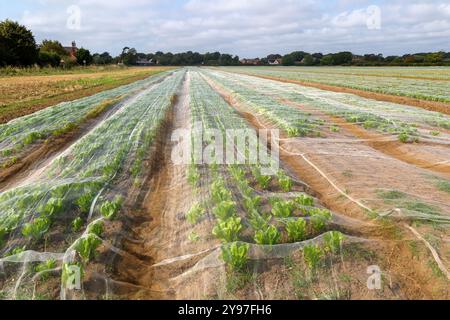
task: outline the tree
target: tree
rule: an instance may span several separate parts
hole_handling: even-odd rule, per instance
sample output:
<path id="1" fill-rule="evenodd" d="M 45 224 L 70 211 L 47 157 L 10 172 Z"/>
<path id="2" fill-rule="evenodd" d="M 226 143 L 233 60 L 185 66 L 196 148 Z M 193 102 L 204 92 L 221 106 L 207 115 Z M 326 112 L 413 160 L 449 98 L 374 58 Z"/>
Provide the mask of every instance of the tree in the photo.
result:
<path id="1" fill-rule="evenodd" d="M 267 60 L 273 60 L 280 59 L 283 57 L 279 54 L 271 54 L 267 56 L 266 59 Z"/>
<path id="2" fill-rule="evenodd" d="M 301 62 L 307 53 L 302 51 L 295 51 L 290 54 L 294 61 L 294 64 L 298 62 Z"/>
<path id="3" fill-rule="evenodd" d="M 102 64 L 111 64 L 113 62 L 113 58 L 112 57 L 108 52 L 105 52 L 100 55 L 100 56 Z"/>
<path id="4" fill-rule="evenodd" d="M 86 64 L 87 65 L 91 64 L 93 60 L 93 58 L 89 50 L 82 48 L 81 48 L 77 51 L 76 56 L 76 57 L 78 64 L 82 65 Z"/>
<path id="5" fill-rule="evenodd" d="M 124 50 L 122 54 L 122 62 L 126 65 L 132 65 L 136 64 L 138 58 L 138 54 L 136 50 L 137 49 L 131 48 L 132 49 L 124 48 Z"/>
<path id="6" fill-rule="evenodd" d="M 353 54 L 350 52 L 340 52 L 336 54 L 333 54 L 332 57 L 332 64 L 335 65 L 340 65 L 349 64 L 351 63 L 353 58 Z"/>
<path id="7" fill-rule="evenodd" d="M 438 63 L 442 62 L 444 54 L 443 52 L 436 52 L 434 53 L 430 53 L 425 56 L 425 61 L 428 63 Z"/>
<path id="8" fill-rule="evenodd" d="M 40 46 L 40 50 L 43 51 L 51 53 L 55 53 L 61 57 L 68 56 L 68 52 L 67 52 L 59 41 L 47 40 L 43 40 L 41 45 Z"/>
<path id="9" fill-rule="evenodd" d="M 112 63 L 114 59 L 112 57 L 108 52 L 103 52 L 105 53 L 99 54 L 97 53 L 93 55 L 93 63 L 97 65 L 103 65 L 110 64 Z"/>
<path id="10" fill-rule="evenodd" d="M 315 64 L 315 59 L 309 54 L 305 55 L 305 56 L 303 60 L 303 64 L 307 66 L 311 66 Z"/>
<path id="11" fill-rule="evenodd" d="M 61 58 L 57 53 L 53 52 L 49 52 L 40 50 L 39 53 L 38 64 L 43 67 L 48 66 L 56 67 L 60 66 Z"/>
<path id="12" fill-rule="evenodd" d="M 294 65 L 295 61 L 293 56 L 289 54 L 287 55 L 285 55 L 282 59 L 282 64 L 285 66 L 290 66 Z"/>
<path id="13" fill-rule="evenodd" d="M 31 31 L 24 26 L 10 20 L 0 22 L 0 65 L 28 66 L 34 64 L 38 58 L 38 51 L 34 37 Z"/>

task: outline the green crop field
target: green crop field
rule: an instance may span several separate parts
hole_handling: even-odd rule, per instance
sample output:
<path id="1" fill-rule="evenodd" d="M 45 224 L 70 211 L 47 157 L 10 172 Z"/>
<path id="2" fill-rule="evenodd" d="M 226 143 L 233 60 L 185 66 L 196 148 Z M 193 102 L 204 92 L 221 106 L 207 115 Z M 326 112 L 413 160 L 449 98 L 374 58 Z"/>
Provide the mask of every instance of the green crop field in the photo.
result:
<path id="1" fill-rule="evenodd" d="M 90 79 L 102 88 L 97 92 L 57 103 L 0 124 L 0 262 L 1 267 L 0 297 L 6 299 L 402 299 L 448 299 L 448 248 L 446 239 L 450 224 L 450 197 L 447 186 L 450 180 L 450 115 L 402 103 L 388 102 L 354 94 L 282 81 L 294 80 L 346 87 L 445 103 L 450 101 L 449 88 L 450 72 L 445 68 L 358 68 L 184 67 L 173 69 L 151 69 L 126 73 L 135 80 L 125 84 L 116 78 L 114 87 L 103 88 L 106 80 L 95 77 Z M 377 265 L 389 278 L 375 291 L 367 286 L 368 269 Z M 22 75 L 11 77 L 19 83 Z M 64 89 L 69 84 L 55 82 Z"/>

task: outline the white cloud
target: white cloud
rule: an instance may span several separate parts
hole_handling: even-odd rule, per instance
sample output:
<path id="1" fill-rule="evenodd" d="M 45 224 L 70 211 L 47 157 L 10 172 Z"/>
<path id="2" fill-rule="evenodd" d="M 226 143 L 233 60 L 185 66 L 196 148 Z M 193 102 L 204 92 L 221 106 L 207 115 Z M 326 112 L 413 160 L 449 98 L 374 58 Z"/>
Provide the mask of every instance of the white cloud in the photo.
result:
<path id="1" fill-rule="evenodd" d="M 28 13 L 16 18 L 31 28 L 39 40 L 46 38 L 57 39 L 65 43 L 75 40 L 81 45 L 96 51 L 107 50 L 117 54 L 123 46 L 133 46 L 143 52 L 166 51 L 226 51 L 244 56 L 262 56 L 273 52 L 285 53 L 295 50 L 330 52 L 349 49 L 358 53 L 370 52 L 392 54 L 433 50 L 450 50 L 450 42 L 443 40 L 450 35 L 450 0 L 437 1 L 427 0 L 410 1 L 392 0 L 385 2 L 362 0 L 336 0 L 328 2 L 309 0 L 302 1 L 298 0 L 195 0 L 171 2 L 159 0 L 39 0 L 40 6 L 31 6 Z M 67 7 L 73 4 L 78 5 L 82 11 L 81 30 L 66 29 Z M 380 30 L 369 30 L 367 26 L 368 6 L 378 4 L 381 10 L 382 24 Z"/>

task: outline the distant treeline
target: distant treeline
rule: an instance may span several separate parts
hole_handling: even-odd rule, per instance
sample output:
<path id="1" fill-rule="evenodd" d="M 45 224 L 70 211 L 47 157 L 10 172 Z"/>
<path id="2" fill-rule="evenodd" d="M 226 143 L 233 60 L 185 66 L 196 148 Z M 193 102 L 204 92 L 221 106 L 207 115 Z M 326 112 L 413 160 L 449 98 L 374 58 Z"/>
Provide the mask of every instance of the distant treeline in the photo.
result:
<path id="1" fill-rule="evenodd" d="M 450 65 L 450 52 L 435 52 L 408 54 L 401 56 L 394 56 L 394 55 L 385 57 L 381 54 L 374 54 L 356 55 L 350 52 L 341 52 L 333 54 L 328 54 L 316 53 L 312 54 L 301 51 L 297 51 L 283 56 L 275 54 L 276 55 L 270 55 L 266 58 L 261 59 L 261 64 L 267 64 L 275 59 L 281 59 L 281 64 L 287 66 L 297 65 L 304 66 L 317 66 L 322 65 L 331 66 L 329 65 L 342 66 L 350 65 L 359 66 L 384 66 L 388 65 L 395 66 L 429 66 Z"/>
<path id="2" fill-rule="evenodd" d="M 385 57 L 381 54 L 354 55 L 350 52 L 342 52 L 333 54 L 311 53 L 297 51 L 286 55 L 274 54 L 261 58 L 240 60 L 238 56 L 216 52 L 202 54 L 190 51 L 176 54 L 159 52 L 146 54 L 140 53 L 134 48 L 125 47 L 119 56 L 114 57 L 107 52 L 91 54 L 89 50 L 83 48 L 65 47 L 59 42 L 54 40 L 45 40 L 37 44 L 32 32 L 24 26 L 10 20 L 0 21 L 0 66 L 15 66 L 24 67 L 33 65 L 58 67 L 60 66 L 69 67 L 77 65 L 106 65 L 111 64 L 179 66 L 190 65 L 226 66 L 249 65 L 280 65 L 291 66 L 295 65 L 304 66 L 334 65 L 376 66 L 390 65 L 395 66 L 429 66 L 450 65 L 450 52 L 440 52 L 409 54 L 401 56 L 391 56 Z"/>

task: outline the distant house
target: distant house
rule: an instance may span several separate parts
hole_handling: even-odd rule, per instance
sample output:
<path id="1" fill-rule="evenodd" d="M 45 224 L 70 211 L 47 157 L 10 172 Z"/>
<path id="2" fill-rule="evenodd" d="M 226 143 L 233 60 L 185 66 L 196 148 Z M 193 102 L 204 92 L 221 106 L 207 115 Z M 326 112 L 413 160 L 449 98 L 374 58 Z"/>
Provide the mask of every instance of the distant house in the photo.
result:
<path id="1" fill-rule="evenodd" d="M 64 47 L 65 51 L 66 51 L 70 58 L 75 59 L 76 59 L 76 56 L 78 49 L 74 40 L 71 47 Z"/>
<path id="2" fill-rule="evenodd" d="M 148 59 L 143 58 L 139 58 L 136 62 L 136 65 L 139 66 L 150 66 L 155 64 L 153 60 L 153 59 L 148 60 Z"/>
<path id="3" fill-rule="evenodd" d="M 280 58 L 276 59 L 269 59 L 268 62 L 269 65 L 275 65 L 273 66 L 281 65 L 282 63 L 282 59 Z"/>
<path id="4" fill-rule="evenodd" d="M 261 60 L 258 58 L 254 59 L 242 59 L 240 60 L 241 64 L 246 65 L 259 65 L 261 64 Z"/>

